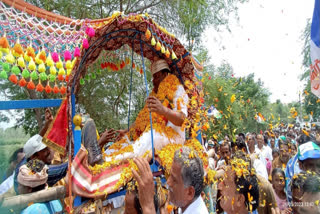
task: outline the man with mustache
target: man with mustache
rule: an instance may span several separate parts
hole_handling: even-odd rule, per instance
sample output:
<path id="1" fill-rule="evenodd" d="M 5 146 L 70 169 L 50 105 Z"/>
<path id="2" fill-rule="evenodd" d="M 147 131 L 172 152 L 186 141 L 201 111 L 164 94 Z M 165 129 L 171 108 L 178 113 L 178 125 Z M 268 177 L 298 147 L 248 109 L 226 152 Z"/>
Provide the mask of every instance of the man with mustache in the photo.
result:
<path id="1" fill-rule="evenodd" d="M 169 188 L 169 199 L 175 206 L 180 207 L 183 214 L 209 214 L 205 204 L 202 199 L 201 194 L 203 187 L 203 180 L 204 172 L 202 162 L 196 153 L 196 152 L 187 147 L 183 147 L 175 152 L 173 162 L 171 167 L 170 176 L 167 181 Z M 134 177 L 138 183 L 140 205 L 144 214 L 154 214 L 156 213 L 153 201 L 154 195 L 154 187 L 153 176 L 147 160 L 140 158 L 135 158 L 134 161 L 138 168 L 139 172 L 133 170 Z M 190 155 L 191 151 L 194 155 Z"/>

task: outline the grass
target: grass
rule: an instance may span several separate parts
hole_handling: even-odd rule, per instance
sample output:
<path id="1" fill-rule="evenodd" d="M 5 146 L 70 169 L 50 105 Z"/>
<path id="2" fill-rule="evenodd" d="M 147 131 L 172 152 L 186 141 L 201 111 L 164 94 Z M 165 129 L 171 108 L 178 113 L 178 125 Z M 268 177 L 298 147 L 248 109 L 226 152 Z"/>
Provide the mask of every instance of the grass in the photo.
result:
<path id="1" fill-rule="evenodd" d="M 3 176 L 7 169 L 9 164 L 9 160 L 14 151 L 19 148 L 23 147 L 24 144 L 22 143 L 18 144 L 4 145 L 0 145 L 0 175 Z"/>
<path id="2" fill-rule="evenodd" d="M 16 150 L 23 147 L 25 143 L 29 138 L 29 136 L 25 134 L 22 128 L 16 128 L 18 129 L 11 128 L 5 129 L 7 130 L 0 129 L 0 178 L 0 182 L 2 178 L 8 167 L 9 163 L 9 160 L 11 156 L 14 152 Z"/>

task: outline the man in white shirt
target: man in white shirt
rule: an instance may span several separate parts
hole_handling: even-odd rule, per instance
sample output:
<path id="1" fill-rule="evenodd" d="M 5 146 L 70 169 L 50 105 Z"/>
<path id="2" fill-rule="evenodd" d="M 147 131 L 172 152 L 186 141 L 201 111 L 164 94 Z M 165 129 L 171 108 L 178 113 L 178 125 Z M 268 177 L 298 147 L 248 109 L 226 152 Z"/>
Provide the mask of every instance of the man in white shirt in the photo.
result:
<path id="1" fill-rule="evenodd" d="M 149 111 L 157 115 L 165 118 L 166 128 L 170 127 L 168 130 L 163 128 L 161 133 L 158 129 L 153 129 L 153 132 L 151 136 L 151 129 L 139 130 L 143 131 L 135 141 L 130 141 L 125 135 L 129 130 L 118 130 L 119 134 L 118 139 L 119 141 L 123 136 L 127 141 L 126 147 L 131 144 L 133 148 L 133 152 L 124 153 L 115 157 L 115 159 L 125 159 L 132 158 L 135 156 L 141 156 L 147 152 L 152 150 L 151 145 L 151 137 L 153 134 L 153 141 L 155 149 L 159 150 L 169 143 L 183 144 L 185 140 L 185 129 L 182 127 L 184 120 L 188 115 L 188 106 L 189 98 L 182 84 L 181 83 L 177 84 L 171 100 L 166 98 L 170 102 L 174 105 L 170 107 L 163 105 L 164 101 L 157 97 L 158 91 L 166 85 L 163 85 L 167 78 L 172 79 L 171 76 L 178 80 L 173 74 L 170 74 L 169 64 L 163 59 L 153 62 L 151 66 L 152 80 L 154 88 L 152 92 L 146 100 L 146 104 Z M 113 150 L 106 150 L 106 154 L 110 154 L 114 152 Z M 105 161 L 111 161 L 110 156 Z M 130 129 L 136 127 L 134 123 Z M 170 89 L 166 92 L 169 93 Z M 165 96 L 169 98 L 169 95 Z"/>
<path id="2" fill-rule="evenodd" d="M 176 206 L 181 208 L 183 214 L 208 214 L 208 211 L 204 202 L 201 196 L 201 194 L 203 187 L 203 183 L 204 171 L 202 162 L 195 151 L 193 151 L 188 147 L 183 147 L 175 152 L 174 158 L 171 169 L 169 178 L 167 181 L 169 188 L 169 200 Z M 140 205 L 144 214 L 154 214 L 156 213 L 153 201 L 154 195 L 154 185 L 152 172 L 146 159 L 139 158 L 135 158 L 134 161 L 139 169 L 139 173 L 133 169 L 132 171 L 134 176 L 138 183 Z M 191 151 L 195 155 L 190 155 Z"/>
<path id="3" fill-rule="evenodd" d="M 247 152 L 250 156 L 252 162 L 257 174 L 263 177 L 267 180 L 268 180 L 268 175 L 266 167 L 266 161 L 263 157 L 261 153 L 261 152 L 255 150 L 255 140 L 254 136 L 250 134 L 249 136 L 248 134 L 247 148 Z"/>
<path id="4" fill-rule="evenodd" d="M 220 151 L 221 157 L 219 161 L 218 160 L 217 165 L 216 169 L 217 169 L 222 166 L 227 165 L 228 165 L 229 160 L 231 155 L 231 147 L 230 142 L 224 141 L 220 146 Z"/>
<path id="5" fill-rule="evenodd" d="M 264 145 L 264 137 L 260 134 L 258 135 L 257 136 L 257 146 L 256 144 L 255 149 L 256 153 L 263 154 L 261 155 L 265 158 L 263 159 L 269 159 L 269 161 L 272 161 L 273 159 L 272 155 L 272 151 L 270 147 L 266 145 Z"/>

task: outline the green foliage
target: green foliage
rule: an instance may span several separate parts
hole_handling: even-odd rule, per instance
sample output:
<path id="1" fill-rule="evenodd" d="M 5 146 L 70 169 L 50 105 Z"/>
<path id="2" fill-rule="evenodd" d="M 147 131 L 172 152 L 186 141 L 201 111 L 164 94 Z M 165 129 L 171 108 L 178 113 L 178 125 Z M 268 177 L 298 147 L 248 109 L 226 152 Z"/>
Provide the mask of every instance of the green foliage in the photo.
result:
<path id="1" fill-rule="evenodd" d="M 128 117 L 130 90 L 131 64 L 127 65 L 124 69 L 115 72 L 108 69 L 100 69 L 100 64 L 105 61 L 101 56 L 88 70 L 88 75 L 96 74 L 97 78 L 86 81 L 85 85 L 81 87 L 80 93 L 78 95 L 78 101 L 81 111 L 89 114 L 91 118 L 93 118 L 100 132 L 107 128 L 122 129 L 127 127 L 128 121 Z M 132 88 L 130 114 L 130 124 L 133 123 L 137 115 L 144 105 L 144 101 L 146 97 L 146 88 L 143 74 L 141 74 L 135 69 L 133 69 L 132 76 Z M 150 82 L 151 76 L 150 72 L 147 72 L 148 87 L 149 93 L 152 89 L 152 85 Z M 117 59 L 110 58 L 106 61 L 117 63 Z M 135 61 L 135 63 L 138 67 L 140 59 Z M 148 63 L 146 66 L 151 67 Z"/>
<path id="2" fill-rule="evenodd" d="M 270 121 L 275 127 L 278 125 L 282 122 L 285 123 L 291 123 L 292 121 L 293 120 L 287 117 L 290 117 L 290 110 L 289 105 L 284 104 L 279 100 L 278 100 L 274 103 L 270 103 L 264 111 L 269 122 Z"/>
<path id="3" fill-rule="evenodd" d="M 29 139 L 29 135 L 25 135 L 23 129 L 21 128 L 16 128 L 18 129 L 12 128 L 10 128 L 5 130 L 1 129 L 0 130 L 0 171 L 4 173 L 8 167 L 9 163 L 9 161 L 8 163 L 10 157 L 16 149 L 21 148 L 22 148 L 25 142 Z"/>
<path id="4" fill-rule="evenodd" d="M 0 145 L 10 145 L 14 143 L 18 143 L 19 144 L 24 143 L 29 139 L 29 135 L 27 135 L 25 134 L 23 129 L 21 128 L 9 128 L 5 130 L 0 128 Z"/>
<path id="5" fill-rule="evenodd" d="M 319 98 L 315 96 L 315 95 L 311 93 L 310 72 L 311 57 L 310 56 L 310 37 L 311 25 L 311 21 L 312 20 L 308 19 L 306 26 L 301 36 L 301 39 L 304 43 L 302 50 L 303 60 L 303 72 L 301 75 L 301 80 L 305 80 L 308 82 L 305 86 L 303 95 L 304 97 L 304 104 L 303 106 L 306 113 L 307 114 L 311 114 L 309 113 L 313 112 L 313 117 L 314 119 L 319 118 L 320 114 L 320 108 L 318 104 L 319 100 Z M 309 118 L 305 118 L 303 119 L 307 119 Z"/>
<path id="6" fill-rule="evenodd" d="M 222 114 L 222 119 L 212 119 L 211 121 L 212 125 L 207 134 L 216 136 L 222 139 L 224 135 L 234 136 L 236 133 L 241 132 L 256 131 L 267 128 L 265 124 L 259 124 L 255 119 L 256 114 L 263 111 L 268 102 L 269 92 L 263 88 L 263 84 L 260 80 L 256 82 L 254 79 L 254 73 L 244 77 L 237 78 L 233 77 L 233 72 L 232 68 L 228 63 L 224 63 L 214 71 L 211 71 L 205 74 L 204 87 L 206 106 L 214 105 Z M 216 74 L 211 76 L 212 73 Z"/>
<path id="7" fill-rule="evenodd" d="M 307 114 L 311 114 L 309 113 L 313 112 L 313 118 L 319 118 L 320 114 L 320 105 L 318 104 L 319 102 L 319 98 L 315 96 L 315 95 L 311 93 L 311 85 L 310 81 L 309 81 L 305 89 L 306 92 L 308 92 L 303 94 L 305 95 L 304 102 L 304 108 Z"/>
<path id="8" fill-rule="evenodd" d="M 302 63 L 304 71 L 303 72 L 300 79 L 303 80 L 310 80 L 310 64 L 311 60 L 310 55 L 310 37 L 311 25 L 311 21 L 312 20 L 308 19 L 306 26 L 300 38 L 303 42 L 304 43 L 303 48 L 301 53 L 303 57 L 303 59 Z"/>

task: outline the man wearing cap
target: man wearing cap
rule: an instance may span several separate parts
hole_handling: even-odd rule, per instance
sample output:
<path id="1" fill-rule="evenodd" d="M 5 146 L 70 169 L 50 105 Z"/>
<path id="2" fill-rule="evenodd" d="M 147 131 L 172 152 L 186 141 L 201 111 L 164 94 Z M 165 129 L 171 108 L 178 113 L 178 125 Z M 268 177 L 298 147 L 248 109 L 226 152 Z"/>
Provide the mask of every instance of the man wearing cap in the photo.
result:
<path id="1" fill-rule="evenodd" d="M 315 143 L 311 141 L 299 146 L 298 151 L 298 156 L 300 169 L 304 171 L 312 171 L 318 173 L 320 173 L 320 147 L 316 144 Z"/>
<path id="2" fill-rule="evenodd" d="M 164 146 L 169 143 L 179 143 L 183 144 L 185 140 L 185 130 L 181 128 L 185 118 L 186 118 L 188 113 L 187 111 L 188 97 L 183 87 L 180 83 L 176 76 L 170 73 L 169 65 L 167 63 L 163 58 L 159 60 L 154 62 L 151 66 L 152 80 L 154 88 L 152 92 L 146 101 L 146 104 L 149 112 L 155 113 L 161 117 L 164 117 L 166 121 L 166 128 L 173 130 L 174 134 L 173 138 L 168 137 L 166 130 L 161 130 L 164 132 L 160 133 L 154 127 L 153 137 L 155 149 L 160 149 Z M 131 158 L 135 155 L 142 156 L 146 151 L 151 150 L 151 131 L 146 129 L 138 138 L 134 143 L 128 141 L 128 144 L 132 144 L 134 152 L 132 153 L 127 153 L 117 156 L 116 159 L 122 159 Z M 165 94 L 165 98 L 168 98 L 170 103 L 172 101 L 172 107 L 163 105 L 163 100 L 160 100 L 157 95 L 159 90 L 163 85 L 161 86 L 162 81 L 163 83 L 168 79 L 175 79 L 178 83 L 175 90 L 174 94 Z M 128 130 L 118 130 L 119 135 L 117 139 L 126 138 L 125 134 L 128 133 Z M 171 101 L 168 97 L 174 98 Z M 135 123 L 130 127 L 135 127 Z M 106 161 L 109 161 L 109 159 L 107 157 Z"/>
<path id="3" fill-rule="evenodd" d="M 187 114 L 188 114 L 187 109 L 188 97 L 182 85 L 179 84 L 176 91 L 173 99 L 174 105 L 173 109 L 163 106 L 158 98 L 151 96 L 147 98 L 147 103 L 148 107 L 151 112 L 155 112 L 166 117 L 169 121 L 167 126 L 170 126 L 179 134 L 183 141 L 185 140 L 185 132 L 181 130 L 181 127 Z M 168 65 L 165 60 L 161 59 L 153 63 L 151 69 L 152 76 L 152 80 L 154 87 L 153 91 L 157 94 L 160 83 L 168 76 L 170 70 Z M 180 110 L 178 110 L 178 104 L 177 100 L 180 98 L 183 98 L 183 102 L 180 102 Z"/>
<path id="4" fill-rule="evenodd" d="M 45 118 L 46 122 L 40 133 L 33 136 L 28 140 L 24 146 L 23 150 L 25 154 L 25 156 L 17 166 L 16 166 L 14 178 L 14 188 L 16 193 L 19 194 L 18 187 L 18 176 L 20 167 L 25 164 L 30 160 L 39 160 L 43 162 L 48 165 L 48 180 L 47 182 L 49 186 L 52 186 L 60 180 L 65 177 L 68 167 L 68 163 L 64 163 L 59 165 L 50 165 L 52 160 L 51 151 L 46 145 L 42 143 L 42 138 L 50 124 L 53 118 L 49 109 L 47 109 L 45 113 Z"/>
<path id="5" fill-rule="evenodd" d="M 290 189 L 290 185 L 293 175 L 297 174 L 304 171 L 305 172 L 309 171 L 313 172 L 320 173 L 320 147 L 312 141 L 308 141 L 310 142 L 304 143 L 298 147 L 298 152 L 296 156 L 298 161 L 299 167 L 299 169 L 293 172 L 288 169 L 288 165 L 285 173 L 286 177 L 287 199 L 290 203 L 292 200 L 292 193 Z"/>
<path id="6" fill-rule="evenodd" d="M 301 169 L 299 165 L 298 153 L 296 153 L 288 162 L 285 170 L 286 184 L 285 189 L 287 194 L 287 198 L 288 202 L 291 202 L 292 200 L 292 195 L 290 185 L 292 177 L 296 174 L 300 173 L 301 171 Z M 297 142 L 300 146 L 312 140 L 313 138 L 313 136 L 311 135 L 307 135 L 303 134 L 298 137 Z"/>

